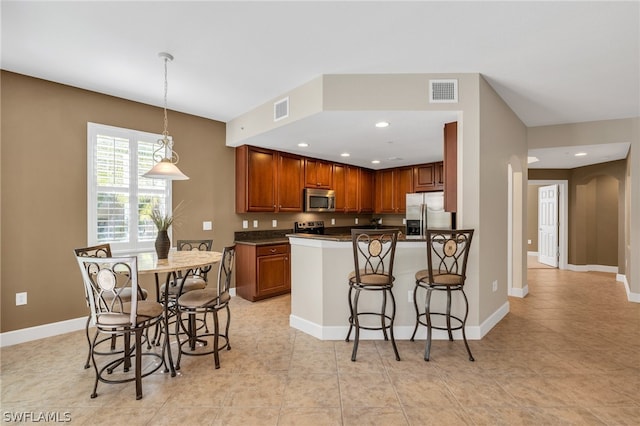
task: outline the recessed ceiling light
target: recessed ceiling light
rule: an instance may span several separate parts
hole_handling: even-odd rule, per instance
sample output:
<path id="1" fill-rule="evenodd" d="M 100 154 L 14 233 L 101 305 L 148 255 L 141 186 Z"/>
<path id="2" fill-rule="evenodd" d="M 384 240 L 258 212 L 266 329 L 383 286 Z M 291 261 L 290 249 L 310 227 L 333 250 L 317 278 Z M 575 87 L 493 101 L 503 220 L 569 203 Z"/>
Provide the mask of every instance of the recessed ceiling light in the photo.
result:
<path id="1" fill-rule="evenodd" d="M 349 157 L 350 155 L 350 154 L 346 152 L 344 153 L 339 154 L 343 157 Z"/>
<path id="2" fill-rule="evenodd" d="M 536 157 L 533 157 L 529 156 L 528 159 L 528 164 L 534 163 L 539 161 L 540 160 Z"/>
<path id="3" fill-rule="evenodd" d="M 385 121 L 380 121 L 382 122 L 378 122 L 374 125 L 378 128 L 384 128 L 389 126 L 389 123 Z"/>
<path id="4" fill-rule="evenodd" d="M 577 157 L 581 156 L 585 156 L 588 154 L 585 152 L 580 152 L 573 155 Z"/>
<path id="5" fill-rule="evenodd" d="M 371 163 L 374 164 L 379 164 L 380 162 L 380 160 L 372 160 Z"/>
<path id="6" fill-rule="evenodd" d="M 298 147 L 308 147 L 309 145 L 309 144 L 305 142 L 300 142 L 302 143 L 298 143 Z"/>

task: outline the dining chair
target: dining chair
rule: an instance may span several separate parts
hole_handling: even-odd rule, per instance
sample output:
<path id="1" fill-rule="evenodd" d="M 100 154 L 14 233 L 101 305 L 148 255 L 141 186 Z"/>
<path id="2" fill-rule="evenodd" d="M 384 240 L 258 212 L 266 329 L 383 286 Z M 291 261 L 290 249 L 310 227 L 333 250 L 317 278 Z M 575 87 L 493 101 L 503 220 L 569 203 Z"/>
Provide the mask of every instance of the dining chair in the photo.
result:
<path id="1" fill-rule="evenodd" d="M 91 312 L 91 319 L 96 329 L 90 348 L 90 354 L 96 376 L 91 398 L 97 397 L 98 382 L 109 383 L 123 383 L 135 381 L 136 399 L 142 399 L 142 378 L 152 374 L 165 364 L 164 356 L 154 352 L 143 352 L 142 336 L 145 331 L 157 324 L 162 324 L 164 310 L 162 305 L 153 301 L 140 300 L 136 257 L 89 257 L 80 255 L 75 257 L 80 268 Z M 109 336 L 118 335 L 124 337 L 123 353 L 114 357 L 104 357 L 105 361 L 98 367 L 95 349 L 102 334 Z M 123 364 L 125 373 L 129 372 L 132 357 L 135 361 L 133 377 L 129 374 L 112 376 L 114 367 Z M 143 374 L 142 367 L 142 357 L 149 358 L 157 364 L 149 366 Z M 167 350 L 167 340 L 165 340 L 163 351 Z M 124 294 L 130 294 L 129 298 L 123 298 Z M 131 344 L 131 336 L 135 341 Z"/>
<path id="2" fill-rule="evenodd" d="M 452 331 L 460 330 L 470 361 L 474 361 L 466 336 L 465 327 L 468 314 L 468 302 L 464 289 L 468 255 L 474 231 L 473 229 L 450 230 L 440 230 L 428 229 L 426 233 L 427 247 L 427 269 L 420 270 L 415 274 L 414 303 L 416 314 L 416 324 L 410 341 L 414 341 L 419 325 L 424 325 L 427 329 L 427 334 L 424 357 L 424 361 L 429 361 L 433 329 L 446 330 L 450 341 L 454 341 Z M 446 292 L 446 299 L 445 312 L 432 312 L 431 305 L 432 291 Z M 460 292 L 464 305 L 464 313 L 462 317 L 451 314 L 452 292 Z M 419 310 L 417 293 L 419 288 L 426 290 L 424 313 Z M 444 324 L 434 325 L 432 317 L 444 317 Z"/>
<path id="3" fill-rule="evenodd" d="M 75 248 L 74 252 L 76 256 L 91 257 L 96 257 L 103 258 L 112 256 L 111 248 L 109 243 L 79 248 Z M 89 349 L 86 362 L 84 368 L 86 369 L 90 368 L 91 350 L 91 340 L 89 330 L 91 319 L 91 315 L 89 313 L 85 327 L 85 331 Z M 101 343 L 110 340 L 111 342 L 110 352 L 95 352 L 98 354 L 103 354 L 114 353 L 116 350 L 116 334 L 103 339 L 97 343 Z M 124 301 L 129 301 L 131 297 L 130 289 L 125 289 L 120 296 Z M 147 297 L 147 291 L 139 286 L 139 298 L 144 301 Z M 85 297 L 87 302 L 87 306 L 89 306 L 89 302 L 88 295 L 85 287 Z"/>
<path id="4" fill-rule="evenodd" d="M 235 254 L 235 245 L 224 247 L 218 270 L 217 288 L 210 286 L 205 289 L 191 291 L 180 296 L 177 302 L 178 323 L 183 326 L 187 337 L 185 341 L 180 341 L 180 334 L 178 334 L 179 350 L 175 368 L 180 370 L 181 355 L 207 355 L 213 353 L 214 357 L 215 369 L 220 368 L 219 351 L 224 348 L 231 350 L 229 332 L 231 313 L 229 308 L 231 279 Z M 199 335 L 195 322 L 196 315 L 201 312 L 206 316 L 208 312 L 212 312 L 214 327 L 213 334 L 208 331 Z M 224 333 L 220 332 L 218 311 L 226 309 L 226 324 Z M 209 350 L 201 351 L 196 351 L 196 343 L 201 341 L 203 346 L 207 345 L 206 337 L 213 338 L 212 346 Z M 182 315 L 187 315 L 187 325 L 185 326 L 182 320 Z M 220 345 L 219 338 L 224 339 L 224 344 Z"/>
<path id="5" fill-rule="evenodd" d="M 350 312 L 348 333 L 345 340 L 349 342 L 352 330 L 356 330 L 351 360 L 356 362 L 356 357 L 361 329 L 370 330 L 381 330 L 386 341 L 390 337 L 396 360 L 400 360 L 395 340 L 393 327 L 395 319 L 396 305 L 392 290 L 394 281 L 393 270 L 398 233 L 399 229 L 351 229 L 354 269 L 348 276 L 349 291 L 348 298 Z M 382 299 L 381 311 L 366 310 L 360 311 L 360 302 L 361 292 L 374 294 L 379 293 Z M 379 326 L 364 318 L 377 318 L 380 322 Z"/>

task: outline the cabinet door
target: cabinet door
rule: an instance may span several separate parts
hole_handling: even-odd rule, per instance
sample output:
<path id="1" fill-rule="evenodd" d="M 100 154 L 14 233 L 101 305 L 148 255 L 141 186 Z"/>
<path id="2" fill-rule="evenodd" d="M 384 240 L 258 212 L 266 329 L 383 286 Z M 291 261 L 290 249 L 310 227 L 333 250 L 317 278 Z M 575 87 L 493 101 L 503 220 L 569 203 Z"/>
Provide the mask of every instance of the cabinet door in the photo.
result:
<path id="1" fill-rule="evenodd" d="M 298 156 L 282 153 L 280 153 L 278 160 L 278 200 L 277 211 L 284 212 L 302 212 L 303 208 L 303 198 L 302 194 L 304 167 L 303 158 Z"/>
<path id="2" fill-rule="evenodd" d="M 386 170 L 380 170 L 376 171 L 375 180 L 375 213 L 395 213 L 396 205 L 395 207 L 394 190 L 394 179 L 395 169 L 388 169 Z"/>
<path id="3" fill-rule="evenodd" d="M 310 188 L 332 189 L 332 181 L 333 169 L 332 164 L 324 161 L 313 159 L 305 159 L 305 187 Z"/>
<path id="4" fill-rule="evenodd" d="M 345 166 L 345 205 L 344 212 L 357 212 L 359 204 L 359 170 L 357 167 L 349 166 Z"/>
<path id="5" fill-rule="evenodd" d="M 257 296 L 260 297 L 278 293 L 284 293 L 290 289 L 290 264 L 288 254 L 275 254 L 277 255 L 261 256 L 257 257 L 257 270 L 258 292 Z"/>
<path id="6" fill-rule="evenodd" d="M 395 213 L 406 213 L 406 194 L 414 192 L 413 183 L 413 169 L 409 167 L 394 170 L 394 203 Z"/>
<path id="7" fill-rule="evenodd" d="M 359 193 L 358 208 L 358 212 L 365 213 L 374 212 L 374 179 L 375 175 L 373 171 L 364 169 L 359 169 L 359 183 L 358 187 Z"/>
<path id="8" fill-rule="evenodd" d="M 430 163 L 417 166 L 414 166 L 413 170 L 414 172 L 414 190 L 417 192 L 433 191 L 436 190 L 435 163 Z"/>
<path id="9" fill-rule="evenodd" d="M 245 213 L 251 211 L 258 211 L 267 212 L 274 211 L 274 207 L 276 198 L 276 188 L 275 184 L 276 170 L 276 152 L 244 145 L 236 148 L 235 152 L 236 160 L 236 213 Z"/>
<path id="10" fill-rule="evenodd" d="M 445 211 L 452 212 L 457 212 L 457 121 L 450 123 L 446 123 L 444 129 L 444 156 L 443 169 L 444 191 L 444 197 Z"/>
<path id="11" fill-rule="evenodd" d="M 345 184 L 346 186 L 345 177 L 345 166 L 338 164 L 333 164 L 333 189 L 335 192 L 335 206 L 336 212 L 344 212 L 346 207 L 345 200 L 346 202 Z"/>
<path id="12" fill-rule="evenodd" d="M 442 191 L 444 188 L 444 179 L 443 162 L 439 162 L 435 163 L 435 186 L 437 190 Z"/>

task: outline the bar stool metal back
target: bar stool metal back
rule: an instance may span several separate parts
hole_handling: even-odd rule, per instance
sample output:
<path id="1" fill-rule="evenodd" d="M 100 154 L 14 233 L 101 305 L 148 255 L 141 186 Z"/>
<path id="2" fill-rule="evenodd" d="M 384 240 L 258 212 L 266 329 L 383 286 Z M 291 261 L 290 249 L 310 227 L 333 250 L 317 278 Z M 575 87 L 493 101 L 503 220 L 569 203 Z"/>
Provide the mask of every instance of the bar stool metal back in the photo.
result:
<path id="1" fill-rule="evenodd" d="M 355 329 L 355 337 L 351 360 L 355 362 L 361 329 L 370 330 L 381 330 L 385 340 L 391 340 L 396 359 L 400 360 L 394 337 L 393 327 L 396 308 L 395 299 L 392 291 L 394 279 L 393 269 L 398 232 L 398 229 L 351 229 L 354 263 L 355 270 L 348 275 L 349 289 L 348 297 L 350 310 L 349 323 L 349 330 L 345 340 L 349 342 L 352 330 Z M 374 292 L 379 293 L 382 299 L 381 309 L 377 311 L 370 310 L 360 311 L 360 300 L 361 292 Z M 366 320 L 371 317 L 378 317 L 379 325 Z"/>
<path id="2" fill-rule="evenodd" d="M 418 271 L 415 275 L 416 283 L 414 290 L 414 304 L 416 312 L 416 324 L 410 341 L 414 341 L 419 325 L 425 325 L 427 329 L 427 336 L 425 349 L 424 360 L 429 362 L 432 336 L 432 329 L 446 330 L 450 341 L 454 341 L 452 331 L 460 329 L 470 362 L 474 360 L 466 338 L 465 327 L 468 314 L 468 301 L 464 290 L 467 262 L 470 246 L 474 231 L 470 229 L 464 230 L 436 230 L 428 229 L 426 234 L 427 242 L 427 261 L 428 269 Z M 432 312 L 430 305 L 433 291 L 439 291 L 446 292 L 446 305 L 445 312 Z M 452 292 L 460 292 L 464 302 L 464 315 L 460 317 L 451 314 Z M 419 288 L 426 289 L 425 311 L 421 312 L 418 307 L 417 294 Z M 433 325 L 432 316 L 445 317 L 444 325 Z"/>

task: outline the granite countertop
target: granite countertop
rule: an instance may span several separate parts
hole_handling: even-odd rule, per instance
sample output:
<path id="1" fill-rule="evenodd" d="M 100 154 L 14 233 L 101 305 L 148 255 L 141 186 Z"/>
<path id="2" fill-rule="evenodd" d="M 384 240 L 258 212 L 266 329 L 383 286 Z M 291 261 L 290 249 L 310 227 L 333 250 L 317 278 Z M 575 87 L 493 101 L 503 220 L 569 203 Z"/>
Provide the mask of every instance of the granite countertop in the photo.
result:
<path id="1" fill-rule="evenodd" d="M 311 239 L 322 240 L 326 241 L 347 242 L 351 242 L 351 233 L 315 235 L 317 234 L 308 234 L 292 233 L 287 235 L 287 237 L 291 236 L 291 237 Z M 404 233 L 398 236 L 398 241 L 409 241 L 414 242 L 427 241 L 422 237 L 407 237 Z"/>
<path id="2" fill-rule="evenodd" d="M 350 242 L 351 238 L 350 227 L 333 227 L 329 228 L 325 228 L 325 234 L 321 235 L 316 234 L 294 233 L 294 229 L 259 231 L 247 231 L 235 233 L 235 243 L 239 244 L 254 245 L 258 246 L 262 245 L 285 244 L 289 243 L 289 236 L 293 237 L 320 240 L 342 242 Z M 400 233 L 397 241 L 427 241 L 423 238 L 417 238 L 411 237 L 407 238 L 405 234 Z"/>
<path id="3" fill-rule="evenodd" d="M 284 244 L 289 244 L 289 239 L 285 236 L 281 237 L 263 238 L 249 239 L 251 238 L 243 239 L 236 239 L 234 243 L 238 244 L 254 245 L 259 246 L 263 245 Z"/>

